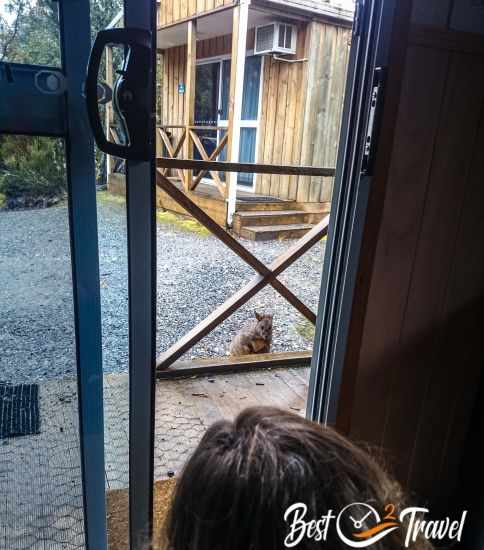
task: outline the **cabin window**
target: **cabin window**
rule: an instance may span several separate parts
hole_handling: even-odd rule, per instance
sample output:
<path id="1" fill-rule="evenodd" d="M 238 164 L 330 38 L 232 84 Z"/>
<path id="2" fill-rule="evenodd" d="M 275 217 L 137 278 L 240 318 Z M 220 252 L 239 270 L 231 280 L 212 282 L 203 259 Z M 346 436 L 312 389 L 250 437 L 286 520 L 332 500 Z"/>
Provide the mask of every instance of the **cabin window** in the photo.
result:
<path id="1" fill-rule="evenodd" d="M 196 80 L 195 121 L 197 125 L 216 125 L 218 117 L 219 85 L 219 63 L 211 63 L 198 66 L 196 72 Z"/>

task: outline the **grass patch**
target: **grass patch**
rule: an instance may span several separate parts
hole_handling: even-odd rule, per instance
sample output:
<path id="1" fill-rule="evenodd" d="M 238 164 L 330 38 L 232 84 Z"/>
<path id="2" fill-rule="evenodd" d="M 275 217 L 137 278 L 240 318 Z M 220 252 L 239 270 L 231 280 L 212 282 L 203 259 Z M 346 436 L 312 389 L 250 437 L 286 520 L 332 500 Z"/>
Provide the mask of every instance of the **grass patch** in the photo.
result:
<path id="1" fill-rule="evenodd" d="M 127 202 L 124 196 L 119 195 L 111 193 L 106 190 L 102 190 L 104 191 L 98 191 L 97 194 L 97 199 L 101 202 L 107 202 L 116 204 L 123 205 Z"/>
<path id="2" fill-rule="evenodd" d="M 315 328 L 313 324 L 307 320 L 304 320 L 296 325 L 296 331 L 300 336 L 309 341 L 313 341 L 315 336 Z"/>
<path id="3" fill-rule="evenodd" d="M 210 236 L 211 232 L 195 220 L 190 218 L 167 211 L 157 210 L 156 215 L 157 222 L 163 224 L 171 225 L 183 231 L 194 233 L 200 236 Z M 97 196 L 99 201 L 122 205 L 126 203 L 125 197 L 111 193 L 107 191 L 98 191 Z"/>
<path id="4" fill-rule="evenodd" d="M 211 232 L 195 220 L 190 218 L 185 217 L 168 211 L 157 211 L 156 218 L 159 223 L 162 223 L 176 226 L 178 228 L 184 231 L 195 233 L 201 236 L 210 236 Z"/>
<path id="5" fill-rule="evenodd" d="M 6 196 L 4 194 L 0 193 L 0 208 L 2 208 L 5 204 L 6 200 Z"/>

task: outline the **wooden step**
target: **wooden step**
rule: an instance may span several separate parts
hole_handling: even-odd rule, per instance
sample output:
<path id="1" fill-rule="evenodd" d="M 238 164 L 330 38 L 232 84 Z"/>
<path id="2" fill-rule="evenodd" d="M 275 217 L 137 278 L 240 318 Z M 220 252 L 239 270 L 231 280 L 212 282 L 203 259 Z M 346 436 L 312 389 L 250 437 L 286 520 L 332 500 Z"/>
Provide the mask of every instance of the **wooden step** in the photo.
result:
<path id="1" fill-rule="evenodd" d="M 240 236 L 247 239 L 257 241 L 284 239 L 295 239 L 303 236 L 314 227 L 310 224 L 281 224 L 283 225 L 261 226 L 248 226 L 240 228 Z"/>
<path id="2" fill-rule="evenodd" d="M 234 230 L 238 233 L 242 227 L 251 226 L 265 226 L 309 223 L 309 219 L 312 215 L 300 210 L 279 210 L 275 211 L 255 211 L 239 212 L 235 214 L 234 221 Z"/>
<path id="3" fill-rule="evenodd" d="M 294 201 L 276 200 L 272 202 L 251 202 L 237 201 L 236 208 L 237 212 L 264 211 L 292 210 L 297 208 L 297 203 Z"/>

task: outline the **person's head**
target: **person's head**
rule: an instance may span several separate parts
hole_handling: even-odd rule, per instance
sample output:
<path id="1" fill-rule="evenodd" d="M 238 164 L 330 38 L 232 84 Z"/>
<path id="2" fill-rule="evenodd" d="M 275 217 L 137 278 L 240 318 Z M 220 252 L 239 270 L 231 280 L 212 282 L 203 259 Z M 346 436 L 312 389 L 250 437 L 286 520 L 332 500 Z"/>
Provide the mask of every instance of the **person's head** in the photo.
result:
<path id="1" fill-rule="evenodd" d="M 337 513 L 348 504 L 362 502 L 370 503 L 381 512 L 389 502 L 399 506 L 402 500 L 400 488 L 369 455 L 333 430 L 275 408 L 259 407 L 246 409 L 233 422 L 221 421 L 214 424 L 206 433 L 185 468 L 177 484 L 165 531 L 166 545 L 169 550 L 282 550 L 289 526 L 283 518 L 287 508 L 296 503 L 305 503 L 308 508 L 306 520 L 317 519 L 330 510 Z M 391 534 L 371 548 L 399 549 L 403 547 L 398 535 Z M 334 527 L 329 530 L 326 544 L 333 550 L 348 548 L 337 535 Z M 306 538 L 296 547 L 301 550 L 321 548 L 324 543 Z"/>

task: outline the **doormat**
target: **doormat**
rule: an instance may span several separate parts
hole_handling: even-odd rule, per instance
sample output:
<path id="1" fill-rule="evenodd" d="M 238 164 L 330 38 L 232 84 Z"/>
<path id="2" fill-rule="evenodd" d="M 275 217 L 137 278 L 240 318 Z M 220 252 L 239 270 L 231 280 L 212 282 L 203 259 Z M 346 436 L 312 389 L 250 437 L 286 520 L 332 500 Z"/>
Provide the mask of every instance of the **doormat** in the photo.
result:
<path id="1" fill-rule="evenodd" d="M 108 546 L 109 550 L 126 550 L 129 546 L 128 534 L 129 498 L 128 489 L 107 490 L 107 512 L 108 534 Z M 152 546 L 152 550 L 163 550 L 167 547 L 163 542 L 163 538 L 162 533 L 167 515 L 170 509 L 172 497 L 176 482 L 175 478 L 165 480 L 155 481 L 154 485 L 153 508 L 153 525 L 154 541 Z"/>
<path id="2" fill-rule="evenodd" d="M 39 434 L 40 430 L 39 397 L 39 389 L 37 384 L 25 384 L 15 385 L 0 383 L 0 439 Z"/>

